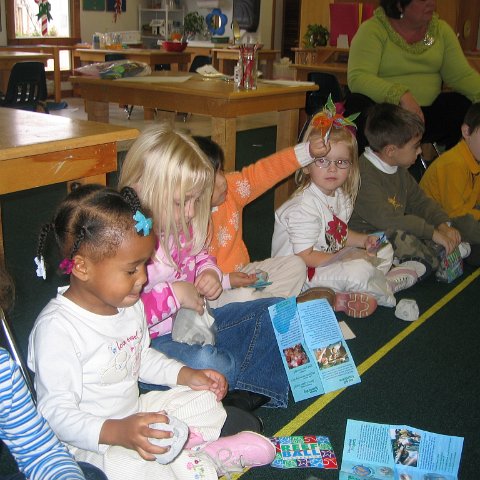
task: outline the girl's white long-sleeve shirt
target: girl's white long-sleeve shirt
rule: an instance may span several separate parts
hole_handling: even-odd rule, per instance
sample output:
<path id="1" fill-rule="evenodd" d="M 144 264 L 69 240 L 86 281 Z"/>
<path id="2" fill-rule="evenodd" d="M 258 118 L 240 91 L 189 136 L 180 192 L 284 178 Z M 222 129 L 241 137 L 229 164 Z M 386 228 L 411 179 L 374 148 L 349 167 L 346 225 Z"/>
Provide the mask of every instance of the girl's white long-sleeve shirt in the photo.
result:
<path id="1" fill-rule="evenodd" d="M 100 431 L 105 420 L 124 418 L 138 412 L 139 400 L 138 381 L 171 386 L 176 385 L 178 373 L 184 365 L 149 347 L 150 343 L 142 302 L 138 301 L 134 306 L 120 309 L 116 315 L 109 316 L 93 314 L 77 305 L 63 296 L 64 287 L 44 308 L 37 319 L 30 335 L 28 361 L 29 366 L 35 373 L 35 384 L 38 400 L 38 409 L 45 417 L 59 438 L 66 443 L 86 450 L 104 452 L 107 446 L 99 444 Z"/>

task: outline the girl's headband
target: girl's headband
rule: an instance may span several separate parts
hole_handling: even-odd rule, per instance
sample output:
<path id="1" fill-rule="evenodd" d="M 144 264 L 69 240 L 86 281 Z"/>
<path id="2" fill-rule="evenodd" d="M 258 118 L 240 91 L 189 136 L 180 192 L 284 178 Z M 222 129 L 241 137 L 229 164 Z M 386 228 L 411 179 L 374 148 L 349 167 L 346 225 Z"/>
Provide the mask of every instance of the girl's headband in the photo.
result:
<path id="1" fill-rule="evenodd" d="M 312 118 L 311 123 L 312 127 L 319 130 L 326 143 L 328 141 L 332 127 L 339 128 L 352 127 L 356 129 L 357 128 L 354 121 L 360 114 L 360 112 L 355 113 L 345 118 L 342 114 L 344 112 L 337 112 L 337 108 L 331 97 L 331 94 L 329 94 L 327 101 L 321 112 L 318 113 Z"/>

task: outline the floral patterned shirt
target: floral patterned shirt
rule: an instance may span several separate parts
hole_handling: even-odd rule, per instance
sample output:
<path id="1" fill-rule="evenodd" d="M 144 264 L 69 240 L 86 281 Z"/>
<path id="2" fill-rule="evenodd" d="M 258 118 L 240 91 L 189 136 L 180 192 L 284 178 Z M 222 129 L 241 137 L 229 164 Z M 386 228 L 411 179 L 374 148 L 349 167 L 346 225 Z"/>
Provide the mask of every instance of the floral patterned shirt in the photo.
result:
<path id="1" fill-rule="evenodd" d="M 171 332 L 174 317 L 180 306 L 179 302 L 173 291 L 172 284 L 177 281 L 194 282 L 197 276 L 204 270 L 213 269 L 218 273 L 220 282 L 223 274 L 217 266 L 215 258 L 208 254 L 206 248 L 195 255 L 191 254 L 184 235 L 180 235 L 180 249 L 176 246 L 172 237 L 169 242 L 169 248 L 173 259 L 178 268 L 171 265 L 159 242 L 157 242 L 156 251 L 153 259 L 147 266 L 148 280 L 141 296 L 144 306 L 151 339 Z"/>

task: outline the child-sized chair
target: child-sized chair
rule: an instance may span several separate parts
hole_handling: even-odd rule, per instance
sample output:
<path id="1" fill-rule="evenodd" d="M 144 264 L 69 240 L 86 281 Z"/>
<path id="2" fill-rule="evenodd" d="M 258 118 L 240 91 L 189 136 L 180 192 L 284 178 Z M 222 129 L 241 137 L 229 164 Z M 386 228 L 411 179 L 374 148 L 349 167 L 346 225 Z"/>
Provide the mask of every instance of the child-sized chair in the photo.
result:
<path id="1" fill-rule="evenodd" d="M 14 65 L 11 71 L 5 96 L 0 101 L 0 106 L 3 107 L 20 109 L 30 111 L 37 111 L 40 107 L 45 113 L 49 113 L 46 102 L 47 96 L 47 90 L 45 68 L 43 62 L 19 62 Z"/>

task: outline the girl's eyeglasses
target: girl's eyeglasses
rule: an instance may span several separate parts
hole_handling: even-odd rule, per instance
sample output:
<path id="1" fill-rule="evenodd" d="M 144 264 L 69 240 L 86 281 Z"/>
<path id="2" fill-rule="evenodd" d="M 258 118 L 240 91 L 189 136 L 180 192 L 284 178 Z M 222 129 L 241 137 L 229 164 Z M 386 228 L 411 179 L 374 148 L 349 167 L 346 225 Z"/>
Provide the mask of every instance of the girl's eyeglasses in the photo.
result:
<path id="1" fill-rule="evenodd" d="M 323 169 L 324 168 L 329 168 L 332 163 L 338 168 L 341 169 L 346 169 L 350 167 L 351 163 L 350 161 L 346 160 L 330 160 L 323 157 L 313 159 L 316 166 Z"/>

